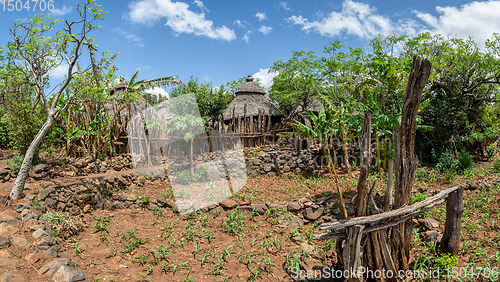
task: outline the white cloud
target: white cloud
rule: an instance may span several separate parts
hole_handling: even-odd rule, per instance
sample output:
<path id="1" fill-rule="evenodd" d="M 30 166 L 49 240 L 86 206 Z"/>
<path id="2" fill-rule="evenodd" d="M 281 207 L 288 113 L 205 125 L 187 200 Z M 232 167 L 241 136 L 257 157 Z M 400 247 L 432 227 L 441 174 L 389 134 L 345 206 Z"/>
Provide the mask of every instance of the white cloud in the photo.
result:
<path id="1" fill-rule="evenodd" d="M 155 87 L 153 88 L 152 88 L 144 90 L 144 92 L 145 92 L 153 94 L 158 95 L 158 94 L 163 97 L 168 97 L 168 94 L 163 88 L 159 87 Z"/>
<path id="2" fill-rule="evenodd" d="M 247 31 L 243 37 L 243 40 L 247 43 L 249 43 L 249 37 L 252 32 L 253 31 L 248 30 L 250 31 Z"/>
<path id="3" fill-rule="evenodd" d="M 63 16 L 71 12 L 72 8 L 72 7 L 64 5 L 61 9 L 55 9 L 49 12 L 49 13 L 50 16 L 54 16 L 58 17 Z"/>
<path id="4" fill-rule="evenodd" d="M 280 1 L 282 2 L 279 2 L 279 6 L 283 8 L 283 9 L 287 11 L 288 11 L 292 9 L 288 7 L 288 3 L 284 1 Z"/>
<path id="5" fill-rule="evenodd" d="M 129 19 L 135 23 L 152 25 L 162 19 L 166 19 L 165 25 L 171 28 L 177 34 L 185 33 L 188 34 L 194 34 L 198 36 L 205 36 L 214 39 L 225 40 L 230 41 L 236 38 L 235 32 L 231 29 L 225 26 L 218 27 L 214 27 L 213 22 L 207 19 L 205 14 L 206 8 L 201 1 L 194 2 L 199 8 L 204 7 L 201 13 L 197 13 L 190 10 L 188 4 L 181 2 L 173 2 L 170 0 L 140 0 L 129 3 Z"/>
<path id="6" fill-rule="evenodd" d="M 203 3 L 202 1 L 198 0 L 194 0 L 194 2 L 202 11 L 203 12 L 209 12 L 209 11 Z"/>
<path id="7" fill-rule="evenodd" d="M 272 28 L 273 27 L 270 27 L 262 25 L 259 30 L 259 31 L 265 35 L 269 34 L 271 32 Z"/>
<path id="8" fill-rule="evenodd" d="M 257 17 L 259 21 L 262 21 L 266 19 L 266 13 L 261 12 L 257 12 L 255 16 Z"/>
<path id="9" fill-rule="evenodd" d="M 61 79 L 65 77 L 68 73 L 68 70 L 69 66 L 66 62 L 62 62 L 60 65 L 53 69 L 49 72 L 49 75 L 51 79 Z"/>
<path id="10" fill-rule="evenodd" d="M 260 85 L 265 88 L 268 89 L 271 87 L 273 80 L 273 78 L 278 74 L 274 72 L 269 73 L 269 68 L 265 69 L 260 69 L 259 72 L 253 74 L 252 77 L 256 79 L 260 79 Z"/>
<path id="11" fill-rule="evenodd" d="M 464 38 L 471 36 L 478 42 L 482 42 L 491 37 L 494 32 L 500 32 L 500 22 L 499 18 L 500 10 L 500 1 L 493 1 L 479 2 L 475 1 L 459 7 L 445 7 L 437 6 L 436 10 L 440 15 L 436 17 L 428 13 L 415 11 L 416 16 L 424 22 L 429 27 L 429 31 L 445 36 L 449 35 Z"/>
<path id="12" fill-rule="evenodd" d="M 378 14 L 376 8 L 364 3 L 357 2 L 350 0 L 345 0 L 342 5 L 342 12 L 336 12 L 334 11 L 316 21 L 309 21 L 301 15 L 297 16 L 292 16 L 286 19 L 286 21 L 296 25 L 301 25 L 303 30 L 308 31 L 313 30 L 323 35 L 332 37 L 340 34 L 343 32 L 363 38 L 370 38 L 375 36 L 380 33 L 386 35 L 387 35 L 394 31 L 393 24 L 391 20 Z"/>
<path id="13" fill-rule="evenodd" d="M 128 41 L 130 42 L 135 46 L 144 47 L 143 40 L 138 36 L 132 33 L 130 33 L 126 31 L 121 28 L 115 28 L 114 31 L 118 33 L 122 36 Z"/>

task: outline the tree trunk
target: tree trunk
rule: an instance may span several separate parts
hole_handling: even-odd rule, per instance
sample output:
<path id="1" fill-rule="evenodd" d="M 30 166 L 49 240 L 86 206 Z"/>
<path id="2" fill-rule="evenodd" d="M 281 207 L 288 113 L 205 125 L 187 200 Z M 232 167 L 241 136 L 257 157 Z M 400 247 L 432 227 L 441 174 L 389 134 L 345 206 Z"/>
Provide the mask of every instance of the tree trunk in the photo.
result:
<path id="1" fill-rule="evenodd" d="M 393 186 L 394 166 L 394 160 L 389 158 L 388 163 L 388 179 L 385 197 L 384 206 L 384 211 L 389 211 L 393 204 L 393 199 L 392 195 L 393 191 Z"/>
<path id="2" fill-rule="evenodd" d="M 406 91 L 403 104 L 401 123 L 396 133 L 395 140 L 395 177 L 394 208 L 399 208 L 403 206 L 412 204 L 411 193 L 416 168 L 418 163 L 418 159 L 414 152 L 417 121 L 418 108 L 420 104 L 424 88 L 430 75 L 431 69 L 431 63 L 427 60 L 414 57 L 411 72 L 408 79 Z M 409 270 L 409 258 L 411 243 L 411 239 L 413 224 L 411 220 L 400 224 L 392 229 L 391 239 L 393 256 L 392 257 L 395 262 L 399 262 L 398 269 L 405 270 Z"/>
<path id="3" fill-rule="evenodd" d="M 42 127 L 33 140 L 27 150 L 17 178 L 11 191 L 10 196 L 12 199 L 16 199 L 20 198 L 30 171 L 32 161 L 38 149 L 44 138 L 54 123 L 54 117 L 49 114 L 46 121 Z"/>
<path id="4" fill-rule="evenodd" d="M 340 124 L 341 130 L 341 135 L 344 154 L 344 164 L 348 172 L 350 171 L 349 158 L 348 150 L 347 133 L 346 134 L 344 125 Z"/>
<path id="5" fill-rule="evenodd" d="M 366 210 L 367 206 L 369 189 L 368 180 L 370 168 L 371 150 L 371 114 L 367 110 L 364 114 L 362 132 L 361 139 L 362 144 L 361 153 L 361 165 L 360 172 L 357 189 L 358 190 L 355 211 L 355 215 L 358 217 L 366 215 Z"/>

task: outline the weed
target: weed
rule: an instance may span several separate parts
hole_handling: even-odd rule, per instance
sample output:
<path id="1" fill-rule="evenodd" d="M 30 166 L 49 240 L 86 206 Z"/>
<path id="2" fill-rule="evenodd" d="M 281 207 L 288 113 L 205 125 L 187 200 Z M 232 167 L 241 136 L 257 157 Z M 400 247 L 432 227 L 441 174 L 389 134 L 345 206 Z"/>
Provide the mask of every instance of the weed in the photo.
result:
<path id="1" fill-rule="evenodd" d="M 245 216 L 240 212 L 237 210 L 232 213 L 225 219 L 224 220 L 222 226 L 222 230 L 226 233 L 231 234 L 229 235 L 240 237 L 241 235 L 240 233 L 244 230 L 245 226 L 244 220 Z"/>

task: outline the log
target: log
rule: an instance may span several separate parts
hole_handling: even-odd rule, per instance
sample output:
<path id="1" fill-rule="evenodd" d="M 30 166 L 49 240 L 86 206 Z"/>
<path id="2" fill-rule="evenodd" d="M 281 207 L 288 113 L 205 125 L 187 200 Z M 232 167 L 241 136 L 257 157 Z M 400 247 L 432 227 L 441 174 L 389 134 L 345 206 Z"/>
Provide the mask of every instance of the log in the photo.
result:
<path id="1" fill-rule="evenodd" d="M 463 199 L 464 188 L 462 187 L 449 195 L 447 199 L 446 206 L 446 220 L 444 233 L 443 238 L 440 243 L 440 253 L 448 253 L 452 255 L 457 255 L 460 250 L 461 228 L 461 223 L 462 215 L 464 210 Z"/>
<path id="2" fill-rule="evenodd" d="M 393 221 L 378 224 L 368 227 L 362 231 L 364 233 L 368 233 L 396 226 L 401 223 L 405 222 L 410 219 L 421 214 L 426 212 L 444 203 L 444 199 L 440 199 L 429 206 L 417 211 L 411 213 L 407 215 Z M 328 233 L 313 235 L 313 240 L 320 240 L 337 239 L 346 238 L 346 233 L 345 229 L 341 229 L 337 231 Z"/>
<path id="3" fill-rule="evenodd" d="M 394 210 L 370 216 L 358 217 L 347 220 L 340 220 L 336 222 L 328 223 L 324 223 L 319 226 L 319 230 L 337 229 L 357 225 L 374 224 L 382 220 L 388 219 L 405 215 L 414 212 L 419 209 L 424 207 L 438 200 L 443 198 L 449 194 L 464 186 L 454 186 L 441 191 L 441 192 L 422 201 L 409 206 L 404 207 Z"/>

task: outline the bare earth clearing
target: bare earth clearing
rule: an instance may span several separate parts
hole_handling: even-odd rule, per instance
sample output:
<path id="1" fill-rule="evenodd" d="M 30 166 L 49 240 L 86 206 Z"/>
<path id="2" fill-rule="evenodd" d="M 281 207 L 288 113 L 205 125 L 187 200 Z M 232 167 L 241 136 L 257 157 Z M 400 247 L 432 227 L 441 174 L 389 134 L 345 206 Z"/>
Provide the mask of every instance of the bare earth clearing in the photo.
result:
<path id="1" fill-rule="evenodd" d="M 106 210 L 89 210 L 76 216 L 47 211 L 43 216 L 54 232 L 50 232 L 57 242 L 48 253 L 49 247 L 39 248 L 28 220 L 23 220 L 22 215 L 26 216 L 27 212 L 19 213 L 12 209 L 19 203 L 30 203 L 25 197 L 8 207 L 0 205 L 0 221 L 13 225 L 15 229 L 3 230 L 0 224 L 0 232 L 10 240 L 10 244 L 0 243 L 0 275 L 12 274 L 21 276 L 26 281 L 52 281 L 52 275 L 42 274 L 41 268 L 58 257 L 68 259 L 91 281 L 297 281 L 290 277 L 292 267 L 299 265 L 305 269 L 317 269 L 320 265 L 333 266 L 336 262 L 335 241 L 318 242 L 310 240 L 313 234 L 320 233 L 317 227 L 320 223 L 340 217 L 333 178 L 328 175 L 311 178 L 290 174 L 282 176 L 260 176 L 249 178 L 246 187 L 223 205 L 209 211 L 180 215 L 170 208 L 153 206 L 140 200 L 172 199 L 171 187 L 166 179 L 141 179 L 143 185 L 132 185 L 120 191 L 129 195 L 137 195 L 137 201 L 127 208 Z M 465 210 L 462 223 L 462 247 L 458 260 L 458 267 L 500 267 L 500 184 L 474 187 L 465 192 L 464 200 Z M 432 194 L 453 184 L 496 182 L 499 175 L 493 171 L 492 163 L 480 162 L 462 175 L 446 175 L 424 167 L 418 169 L 414 189 L 426 194 Z M 427 242 L 425 238 L 428 231 L 421 220 L 415 222 L 413 254 L 418 263 L 425 263 L 425 258 L 432 257 L 436 240 Z M 348 208 L 352 210 L 351 198 L 355 195 L 358 172 L 341 175 L 341 183 Z M 439 222 L 438 233 L 442 234 L 444 226 L 445 208 L 443 204 L 428 215 Z M 377 180 L 376 191 L 383 196 L 386 174 L 373 173 L 370 177 L 371 181 Z M 61 177 L 50 180 L 61 185 L 73 183 L 94 177 L 90 175 L 85 177 Z M 44 181 L 33 181 L 23 193 L 37 195 L 45 186 Z M 307 213 L 307 207 L 314 211 L 326 201 L 332 203 L 330 208 L 325 208 L 314 221 L 305 219 L 316 216 Z M 0 183 L 0 195 L 8 195 L 13 182 Z M 17 245 L 13 243 L 13 235 L 24 235 L 29 242 Z M 84 227 L 74 235 L 71 226 L 79 224 Z M 233 206 L 248 206 L 253 204 L 254 210 L 239 209 Z M 104 176 L 122 175 L 124 171 L 117 173 L 110 170 Z M 483 281 L 487 279 L 479 277 L 468 279 L 472 281 Z M 302 208 L 294 212 L 294 203 Z"/>

